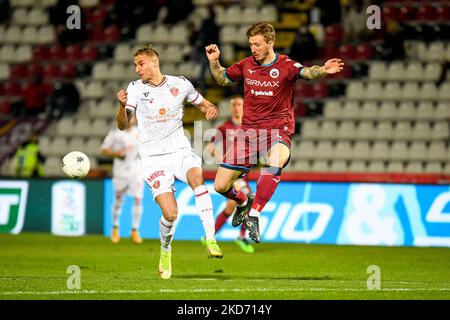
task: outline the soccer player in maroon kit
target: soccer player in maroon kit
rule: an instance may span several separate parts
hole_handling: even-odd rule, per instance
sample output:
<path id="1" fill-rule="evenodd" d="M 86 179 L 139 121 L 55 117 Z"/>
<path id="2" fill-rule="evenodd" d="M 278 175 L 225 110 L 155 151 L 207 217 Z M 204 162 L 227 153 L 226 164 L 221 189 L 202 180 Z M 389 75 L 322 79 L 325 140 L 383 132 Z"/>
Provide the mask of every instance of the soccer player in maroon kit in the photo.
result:
<path id="1" fill-rule="evenodd" d="M 275 30 L 271 24 L 264 22 L 260 22 L 251 26 L 247 31 L 247 35 L 252 56 L 247 57 L 227 68 L 221 66 L 219 60 L 220 52 L 217 44 L 210 44 L 205 49 L 212 73 L 218 84 L 224 86 L 231 85 L 233 81 L 242 81 L 244 85 L 244 113 L 242 123 L 243 130 L 238 138 L 243 143 L 237 143 L 227 151 L 216 175 L 214 184 L 215 190 L 228 198 L 237 202 L 238 206 L 232 221 L 232 226 L 237 226 L 244 222 L 249 232 L 249 237 L 257 243 L 261 241 L 259 229 L 259 215 L 275 191 L 281 179 L 282 168 L 286 166 L 290 157 L 291 137 L 294 133 L 295 120 L 293 102 L 296 80 L 300 78 L 308 80 L 319 79 L 331 74 L 340 73 L 344 64 L 340 59 L 334 58 L 329 60 L 322 66 L 315 65 L 310 67 L 306 67 L 284 55 L 274 52 Z M 256 196 L 248 195 L 241 191 L 237 191 L 233 186 L 234 181 L 260 162 L 266 166 L 261 169 L 261 174 L 257 184 Z"/>
<path id="2" fill-rule="evenodd" d="M 207 149 L 211 155 L 220 161 L 225 153 L 230 144 L 234 144 L 236 139 L 236 135 L 241 126 L 243 111 L 243 98 L 239 95 L 231 97 L 230 104 L 230 119 L 221 124 L 217 129 L 216 135 L 212 137 L 211 142 L 208 144 Z M 215 224 L 215 232 L 217 233 L 220 229 L 227 221 L 230 216 L 235 212 L 237 204 L 234 200 L 228 199 L 225 207 L 221 213 L 216 217 Z M 254 248 L 253 247 L 246 238 L 246 229 L 244 224 L 242 224 L 240 230 L 240 234 L 236 241 L 236 242 L 243 251 L 249 253 L 254 253 Z M 247 194 L 251 192 L 247 179 L 237 179 L 233 186 L 236 191 L 242 191 Z"/>

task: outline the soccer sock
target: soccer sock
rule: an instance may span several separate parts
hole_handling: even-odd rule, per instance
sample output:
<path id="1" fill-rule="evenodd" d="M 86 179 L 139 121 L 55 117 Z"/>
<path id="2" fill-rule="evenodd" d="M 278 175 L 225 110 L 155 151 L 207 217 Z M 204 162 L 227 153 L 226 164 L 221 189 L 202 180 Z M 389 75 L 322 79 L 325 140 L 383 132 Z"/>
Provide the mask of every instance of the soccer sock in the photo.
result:
<path id="1" fill-rule="evenodd" d="M 249 217 L 250 216 L 258 217 L 265 206 L 272 196 L 276 189 L 280 181 L 281 175 L 281 168 L 271 167 L 262 172 L 259 180 L 257 184 L 257 189 L 253 203 L 252 208 L 249 213 Z"/>
<path id="2" fill-rule="evenodd" d="M 194 189 L 196 207 L 202 224 L 205 231 L 206 240 L 211 240 L 215 238 L 214 236 L 215 232 L 214 224 L 213 207 L 211 198 L 207 189 L 206 185 L 201 185 Z"/>
<path id="3" fill-rule="evenodd" d="M 234 200 L 237 204 L 239 206 L 245 206 L 247 202 L 247 196 L 244 192 L 240 191 L 236 191 L 236 190 L 233 185 L 227 192 L 221 193 L 224 196 L 229 199 Z"/>
<path id="4" fill-rule="evenodd" d="M 132 228 L 134 229 L 138 229 L 141 221 L 142 213 L 142 205 L 139 200 L 139 203 L 135 203 L 132 210 L 133 217 Z"/>
<path id="5" fill-rule="evenodd" d="M 170 222 L 165 219 L 164 216 L 161 216 L 160 223 L 160 233 L 161 247 L 166 250 L 171 250 L 171 245 L 170 247 L 173 237 L 173 232 L 171 232 L 174 227 L 174 222 Z"/>
<path id="6" fill-rule="evenodd" d="M 242 223 L 240 229 L 240 234 L 239 238 L 240 238 L 244 239 L 245 237 L 246 231 L 244 223 Z"/>
<path id="7" fill-rule="evenodd" d="M 122 208 L 122 203 L 123 199 L 122 196 L 116 196 L 114 201 L 112 211 L 113 217 L 113 227 L 119 227 L 119 221 Z"/>
<path id="8" fill-rule="evenodd" d="M 216 217 L 215 226 L 215 233 L 225 224 L 229 217 L 230 216 L 225 213 L 225 210 L 224 210 Z"/>

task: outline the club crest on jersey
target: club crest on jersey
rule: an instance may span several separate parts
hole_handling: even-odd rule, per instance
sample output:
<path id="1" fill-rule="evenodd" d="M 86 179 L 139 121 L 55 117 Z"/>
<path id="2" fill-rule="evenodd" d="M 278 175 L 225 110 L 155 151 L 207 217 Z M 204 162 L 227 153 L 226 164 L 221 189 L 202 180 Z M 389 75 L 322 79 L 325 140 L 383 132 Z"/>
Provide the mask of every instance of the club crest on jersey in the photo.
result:
<path id="1" fill-rule="evenodd" d="M 279 75 L 279 70 L 275 68 L 273 69 L 271 69 L 269 74 L 271 74 L 269 75 L 273 78 L 277 78 Z"/>
<path id="2" fill-rule="evenodd" d="M 174 87 L 170 88 L 171 95 L 172 94 L 175 98 L 179 93 L 179 89 L 175 87 Z"/>
<path id="3" fill-rule="evenodd" d="M 154 189 L 158 189 L 160 186 L 160 182 L 161 181 L 157 180 L 153 182 L 155 183 L 152 184 L 152 188 Z"/>
<path id="4" fill-rule="evenodd" d="M 150 92 L 145 92 L 143 93 L 145 97 L 148 97 L 149 93 Z"/>

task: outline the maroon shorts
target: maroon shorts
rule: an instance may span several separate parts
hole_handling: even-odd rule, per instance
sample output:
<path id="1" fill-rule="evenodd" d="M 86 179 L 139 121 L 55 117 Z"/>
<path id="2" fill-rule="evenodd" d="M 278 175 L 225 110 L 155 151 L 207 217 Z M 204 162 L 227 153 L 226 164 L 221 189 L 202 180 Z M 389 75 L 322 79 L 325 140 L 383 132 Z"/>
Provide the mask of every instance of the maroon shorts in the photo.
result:
<path id="1" fill-rule="evenodd" d="M 223 163 L 219 166 L 235 170 L 248 172 L 253 167 L 260 165 L 261 158 L 265 157 L 272 146 L 278 143 L 284 143 L 290 150 L 292 133 L 284 129 L 256 129 L 238 130 L 236 133 L 236 137 L 233 143 L 229 145 L 223 158 Z"/>

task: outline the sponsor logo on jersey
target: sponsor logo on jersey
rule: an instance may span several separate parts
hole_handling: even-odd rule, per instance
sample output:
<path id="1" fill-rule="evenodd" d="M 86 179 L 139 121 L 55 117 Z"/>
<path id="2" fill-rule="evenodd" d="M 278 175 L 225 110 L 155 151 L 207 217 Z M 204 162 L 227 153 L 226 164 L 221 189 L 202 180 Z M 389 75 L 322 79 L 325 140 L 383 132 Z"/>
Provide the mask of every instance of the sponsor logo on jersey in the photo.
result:
<path id="1" fill-rule="evenodd" d="M 279 87 L 280 83 L 280 81 L 263 81 L 246 78 L 246 83 L 247 85 L 265 87 Z"/>
<path id="2" fill-rule="evenodd" d="M 158 180 L 156 182 L 155 180 L 153 184 L 152 185 L 153 190 L 154 189 L 158 189 L 160 186 L 160 181 Z"/>
<path id="3" fill-rule="evenodd" d="M 171 95 L 172 94 L 175 98 L 179 93 L 179 89 L 177 87 L 174 87 L 170 88 Z"/>
<path id="4" fill-rule="evenodd" d="M 279 70 L 275 68 L 271 69 L 269 73 L 272 78 L 277 78 L 279 75 Z"/>
<path id="5" fill-rule="evenodd" d="M 250 73 L 251 74 L 257 71 L 255 70 L 248 69 L 248 70 Z"/>
<path id="6" fill-rule="evenodd" d="M 261 91 L 263 90 L 258 91 L 251 89 L 250 93 L 256 96 L 273 96 L 273 91 Z"/>
<path id="7" fill-rule="evenodd" d="M 160 108 L 159 111 L 160 116 L 161 115 L 165 115 L 167 111 L 166 110 L 165 108 Z"/>
<path id="8" fill-rule="evenodd" d="M 165 176 L 165 174 L 163 170 L 159 170 L 161 171 L 157 171 L 152 174 L 151 175 L 147 180 L 149 184 L 155 179 L 160 176 Z"/>
<path id="9" fill-rule="evenodd" d="M 150 92 L 145 92 L 143 93 L 145 97 L 148 97 L 149 93 Z"/>

